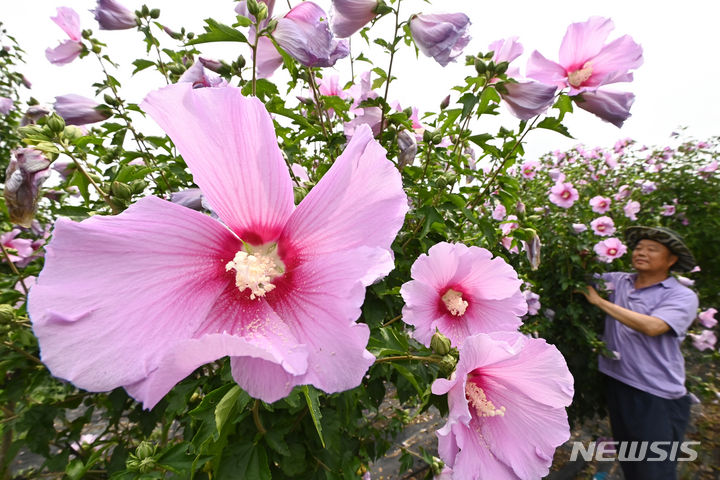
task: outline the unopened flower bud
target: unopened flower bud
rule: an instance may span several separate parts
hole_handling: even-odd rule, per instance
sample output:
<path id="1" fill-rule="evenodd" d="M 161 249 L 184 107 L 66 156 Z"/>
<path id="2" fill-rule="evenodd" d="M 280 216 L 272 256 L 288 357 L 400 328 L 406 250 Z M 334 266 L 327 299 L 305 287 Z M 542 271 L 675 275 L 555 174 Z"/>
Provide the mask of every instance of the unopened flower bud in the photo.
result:
<path id="1" fill-rule="evenodd" d="M 540 239 L 536 232 L 531 229 L 527 229 L 532 235 L 530 239 L 527 243 L 526 254 L 531 267 L 533 271 L 538 269 L 541 261 L 541 244 Z"/>
<path id="2" fill-rule="evenodd" d="M 142 460 L 152 456 L 155 452 L 155 448 L 152 443 L 146 441 L 142 441 L 136 449 L 135 454 L 138 459 Z"/>
<path id="3" fill-rule="evenodd" d="M 482 60 L 478 58 L 479 59 L 475 59 L 475 64 L 474 64 L 476 71 L 479 75 L 483 75 L 485 74 L 487 70 L 487 66 Z"/>
<path id="4" fill-rule="evenodd" d="M 509 66 L 509 62 L 505 61 L 503 61 L 497 65 L 495 71 L 497 74 L 501 74 L 506 72 Z"/>
<path id="5" fill-rule="evenodd" d="M 454 371 L 457 364 L 457 359 L 452 354 L 448 353 L 448 354 L 444 355 L 439 364 L 440 370 L 440 374 L 446 377 L 450 375 Z"/>
<path id="6" fill-rule="evenodd" d="M 154 19 L 155 19 L 159 18 L 160 14 L 160 10 L 158 9 L 153 9 L 151 10 L 150 11 L 150 17 Z"/>
<path id="7" fill-rule="evenodd" d="M 450 352 L 451 346 L 451 341 L 447 337 L 440 333 L 441 332 L 436 331 L 436 333 L 432 336 L 430 344 L 431 349 L 436 353 L 440 355 L 446 355 Z"/>
<path id="8" fill-rule="evenodd" d="M 440 109 L 443 110 L 449 106 L 450 100 L 450 95 L 447 95 L 440 104 Z"/>
<path id="9" fill-rule="evenodd" d="M 64 119 L 57 114 L 53 113 L 47 120 L 46 124 L 52 132 L 57 133 L 62 132 L 65 128 L 65 123 Z"/>
<path id="10" fill-rule="evenodd" d="M 111 191 L 113 195 L 121 199 L 126 200 L 130 200 L 132 193 L 130 187 L 126 184 L 117 181 L 113 181 L 111 185 Z"/>
<path id="11" fill-rule="evenodd" d="M 0 324 L 8 323 L 12 321 L 15 315 L 14 312 L 14 308 L 10 305 L 4 304 L 0 304 Z"/>
<path id="12" fill-rule="evenodd" d="M 408 165 L 411 165 L 417 153 L 417 142 L 414 134 L 411 133 L 406 130 L 401 130 L 398 134 L 397 142 L 399 150 L 398 159 L 398 168 L 401 169 Z"/>

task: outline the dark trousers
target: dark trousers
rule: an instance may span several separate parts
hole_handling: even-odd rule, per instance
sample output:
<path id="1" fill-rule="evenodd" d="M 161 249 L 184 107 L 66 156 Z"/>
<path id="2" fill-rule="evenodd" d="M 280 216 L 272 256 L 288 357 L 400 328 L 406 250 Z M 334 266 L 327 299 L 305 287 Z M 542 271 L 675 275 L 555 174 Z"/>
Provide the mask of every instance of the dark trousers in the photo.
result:
<path id="1" fill-rule="evenodd" d="M 620 442 L 660 441 L 675 442 L 682 442 L 689 421 L 690 407 L 690 400 L 688 395 L 678 399 L 668 400 L 637 389 L 607 376 L 607 397 L 611 426 L 614 440 Z M 628 461 L 620 462 L 626 480 L 674 480 L 678 477 L 676 461 L 669 458 L 664 461 Z M 665 444 L 662 448 L 669 453 L 672 447 Z M 659 458 L 656 454 L 649 452 L 647 458 Z"/>

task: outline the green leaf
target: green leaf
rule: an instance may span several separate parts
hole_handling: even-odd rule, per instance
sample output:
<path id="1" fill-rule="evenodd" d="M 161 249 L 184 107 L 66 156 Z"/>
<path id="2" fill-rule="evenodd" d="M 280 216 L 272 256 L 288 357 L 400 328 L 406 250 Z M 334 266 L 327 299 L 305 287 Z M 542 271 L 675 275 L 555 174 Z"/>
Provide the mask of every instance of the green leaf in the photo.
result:
<path id="1" fill-rule="evenodd" d="M 234 443 L 223 452 L 222 460 L 219 465 L 214 478 L 223 479 L 264 480 L 271 480 L 271 474 L 268 462 L 267 453 L 264 448 L 259 445 L 248 442 Z"/>
<path id="2" fill-rule="evenodd" d="M 155 65 L 156 64 L 152 61 L 147 60 L 143 59 L 137 59 L 132 62 L 132 63 L 136 68 L 134 69 L 132 73 L 133 75 L 138 72 L 148 68 Z"/>
<path id="3" fill-rule="evenodd" d="M 478 107 L 477 115 L 479 116 L 491 109 L 491 102 L 494 107 L 501 102 L 501 98 L 498 92 L 493 88 L 485 88 L 482 93 L 480 97 L 480 104 Z"/>
<path id="4" fill-rule="evenodd" d="M 570 138 L 574 138 L 569 132 L 568 130 L 561 122 L 558 118 L 551 117 L 547 117 L 537 124 L 537 128 L 542 128 L 547 129 L 558 132 L 565 136 Z"/>
<path id="5" fill-rule="evenodd" d="M 458 103 L 460 103 L 463 105 L 462 114 L 463 117 L 466 117 L 470 115 L 473 109 L 478 102 L 478 97 L 471 93 L 466 93 L 458 99 Z"/>
<path id="6" fill-rule="evenodd" d="M 558 120 L 561 121 L 563 120 L 566 113 L 572 113 L 573 111 L 572 100 L 569 96 L 565 94 L 561 94 L 558 98 L 553 107 L 558 109 L 560 112 L 558 116 Z"/>
<path id="7" fill-rule="evenodd" d="M 246 406 L 250 399 L 249 395 L 245 392 L 237 385 L 235 385 L 226 393 L 217 405 L 215 412 L 215 421 L 218 432 L 222 431 L 223 426 L 224 426 L 233 410 L 237 408 L 241 410 Z"/>
<path id="8" fill-rule="evenodd" d="M 423 396 L 424 392 L 420 386 L 412 373 L 405 367 L 401 365 L 396 362 L 392 362 L 391 364 L 393 368 L 405 378 L 415 389 L 419 395 Z"/>
<path id="9" fill-rule="evenodd" d="M 204 27 L 205 33 L 199 35 L 194 39 L 187 42 L 187 45 L 193 45 L 214 42 L 237 42 L 248 43 L 244 34 L 234 28 L 218 22 L 211 18 L 205 19 L 206 24 Z"/>
<path id="10" fill-rule="evenodd" d="M 77 169 L 70 180 L 69 185 L 73 186 L 77 186 L 85 202 L 89 202 L 89 182 L 87 178 Z"/>
<path id="11" fill-rule="evenodd" d="M 325 448 L 325 444 L 322 432 L 322 426 L 320 421 L 322 417 L 319 407 L 319 398 L 318 391 L 313 387 L 307 385 L 303 385 L 302 389 L 316 429 L 323 448 Z"/>

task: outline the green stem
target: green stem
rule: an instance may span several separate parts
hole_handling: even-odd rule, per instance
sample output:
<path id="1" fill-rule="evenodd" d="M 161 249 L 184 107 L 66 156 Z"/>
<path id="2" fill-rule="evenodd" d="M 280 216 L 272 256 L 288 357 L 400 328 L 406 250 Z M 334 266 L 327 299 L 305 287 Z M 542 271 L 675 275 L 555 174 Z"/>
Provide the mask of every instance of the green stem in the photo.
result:
<path id="1" fill-rule="evenodd" d="M 311 68 L 308 67 L 307 69 L 309 76 L 309 81 L 315 102 L 318 116 L 322 130 L 327 142 L 329 143 L 329 138 L 328 131 L 325 125 L 324 115 L 324 111 L 320 96 L 319 90 L 315 81 L 314 74 Z"/>
<path id="2" fill-rule="evenodd" d="M 385 357 L 376 359 L 374 363 L 376 364 L 397 361 L 411 360 L 415 360 L 434 363 L 441 363 L 443 358 L 436 355 L 425 356 L 421 356 L 408 354 L 406 355 L 402 355 Z"/>
<path id="3" fill-rule="evenodd" d="M 110 207 L 114 215 L 120 213 L 117 207 L 106 192 L 102 189 L 100 187 L 88 173 L 80 160 L 76 158 L 73 154 L 67 147 L 63 145 L 65 154 L 72 159 L 77 169 L 85 178 L 95 189 L 101 197 L 106 204 Z"/>
<path id="4" fill-rule="evenodd" d="M 253 406 L 252 410 L 252 414 L 255 425 L 258 431 L 262 435 L 266 435 L 267 431 L 263 425 L 259 413 L 259 409 L 260 401 L 256 399 Z"/>
<path id="5" fill-rule="evenodd" d="M 2 250 L 3 255 L 14 274 L 18 276 L 19 280 L 24 292 L 26 299 L 28 294 L 28 289 L 24 281 L 24 278 L 15 265 L 11 260 L 9 254 L 4 245 L 0 242 L 0 247 Z"/>
<path id="6" fill-rule="evenodd" d="M 256 24 L 254 25 L 255 31 L 255 42 L 251 45 L 252 55 L 252 81 L 251 79 L 252 85 L 252 96 L 256 96 L 256 87 L 257 71 L 256 73 L 257 65 L 257 50 L 259 41 L 258 30 L 258 25 Z"/>
<path id="7" fill-rule="evenodd" d="M 387 113 L 386 109 L 388 98 L 389 87 L 392 79 L 392 70 L 395 52 L 396 52 L 396 46 L 397 34 L 399 27 L 399 11 L 401 0 L 398 0 L 397 6 L 395 9 L 395 25 L 393 37 L 393 43 L 390 50 L 390 56 L 385 87 L 385 91 L 383 97 L 385 103 L 382 105 L 381 114 L 380 130 L 377 138 L 381 138 L 384 129 L 385 117 Z"/>
<path id="8" fill-rule="evenodd" d="M 399 316 L 394 317 L 387 322 L 382 325 L 382 327 L 386 327 L 394 323 L 398 320 L 402 318 L 402 315 L 397 315 Z"/>

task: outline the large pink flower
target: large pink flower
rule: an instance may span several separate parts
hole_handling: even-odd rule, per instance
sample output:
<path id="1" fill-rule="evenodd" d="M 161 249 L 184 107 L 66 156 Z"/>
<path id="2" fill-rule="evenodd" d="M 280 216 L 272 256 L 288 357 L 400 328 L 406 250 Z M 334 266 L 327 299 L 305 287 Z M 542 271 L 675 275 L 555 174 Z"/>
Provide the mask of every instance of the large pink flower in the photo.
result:
<path id="1" fill-rule="evenodd" d="M 570 182 L 566 182 L 562 183 L 558 182 L 550 189 L 549 200 L 556 205 L 563 208 L 570 208 L 579 197 L 579 193 Z"/>
<path id="2" fill-rule="evenodd" d="M 699 321 L 704 327 L 708 328 L 712 328 L 717 324 L 717 320 L 714 317 L 717 312 L 716 308 L 710 308 L 701 312 L 698 316 Z"/>
<path id="3" fill-rule="evenodd" d="M 597 243 L 593 248 L 595 252 L 598 256 L 600 261 L 607 263 L 611 263 L 615 259 L 622 257 L 627 251 L 627 246 L 618 239 L 614 237 L 610 237 Z"/>
<path id="4" fill-rule="evenodd" d="M 230 355 L 234 379 L 251 395 L 270 403 L 288 394 L 295 385 L 311 384 L 329 393 L 356 387 L 375 358 L 365 349 L 369 335 L 368 326 L 356 323 L 367 286 L 394 268 L 390 247 L 408 208 L 399 173 L 367 128 L 360 128 L 328 172 L 296 208 L 293 204 L 292 182 L 278 145 L 270 116 L 257 99 L 243 97 L 235 87 L 193 89 L 189 83 L 172 85 L 149 94 L 141 106 L 171 137 L 191 171 L 206 200 L 221 221 L 153 196 L 142 199 L 118 216 L 96 216 L 79 223 L 59 218 L 47 251 L 45 267 L 30 295 L 29 309 L 44 361 L 53 374 L 90 391 L 105 391 L 121 386 L 150 409 L 180 380 L 205 363 Z"/>
<path id="5" fill-rule="evenodd" d="M 595 234 L 601 236 L 609 236 L 613 234 L 616 230 L 614 223 L 611 217 L 605 216 L 601 216 L 591 221 L 590 226 Z"/>
<path id="6" fill-rule="evenodd" d="M 520 317 L 527 312 L 527 304 L 520 290 L 521 282 L 512 267 L 499 257 L 493 258 L 491 253 L 484 248 L 441 242 L 430 248 L 427 255 L 423 254 L 414 263 L 411 269 L 412 280 L 401 286 L 401 294 L 405 302 L 402 313 L 405 322 L 415 327 L 413 336 L 428 347 L 436 329 L 449 338 L 454 346 L 459 346 L 467 336 L 477 333 L 517 329 L 521 322 Z"/>
<path id="7" fill-rule="evenodd" d="M 614 26 L 611 19 L 594 16 L 585 22 L 570 24 L 560 47 L 559 63 L 548 60 L 536 50 L 532 53 L 527 66 L 527 76 L 550 85 L 555 85 L 561 88 L 570 87 L 570 96 L 590 90 L 594 92 L 599 86 L 612 83 L 632 81 L 633 75 L 629 72 L 643 64 L 642 49 L 628 34 L 606 44 L 605 42 Z"/>
<path id="8" fill-rule="evenodd" d="M 611 198 L 605 197 L 599 195 L 590 199 L 589 203 L 592 208 L 592 211 L 600 214 L 605 213 L 610 210 L 611 202 Z"/>
<path id="9" fill-rule="evenodd" d="M 489 334 L 478 334 L 467 338 L 461 347 L 458 365 L 450 380 L 441 378 L 433 383 L 432 390 L 435 395 L 448 394 L 449 416 L 447 423 L 437 432 L 439 455 L 452 470 L 454 478 L 466 480 L 487 479 L 538 479 L 548 474 L 555 449 L 571 437 L 565 408 L 571 403 L 574 392 L 573 379 L 560 352 L 542 339 L 529 338 L 517 332 L 496 332 Z"/>
<path id="10" fill-rule="evenodd" d="M 83 49 L 82 38 L 82 33 L 78 14 L 72 9 L 68 7 L 57 7 L 57 16 L 51 18 L 68 36 L 70 39 L 63 42 L 53 49 L 49 48 L 45 50 L 46 58 L 52 63 L 58 65 L 63 65 L 71 62 L 80 55 Z"/>

